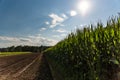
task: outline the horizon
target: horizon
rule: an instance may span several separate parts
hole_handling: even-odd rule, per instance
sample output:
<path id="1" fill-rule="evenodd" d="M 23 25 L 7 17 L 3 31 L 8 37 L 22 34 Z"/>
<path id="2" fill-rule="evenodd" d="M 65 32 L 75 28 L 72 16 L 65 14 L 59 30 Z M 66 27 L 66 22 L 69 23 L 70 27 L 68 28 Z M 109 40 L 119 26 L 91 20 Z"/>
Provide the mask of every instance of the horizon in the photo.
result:
<path id="1" fill-rule="evenodd" d="M 120 11 L 120 4 L 119 6 L 120 1 L 118 0 L 111 1 L 107 0 L 69 0 L 69 2 L 67 1 L 62 0 L 58 1 L 54 0 L 53 1 L 45 0 L 16 0 L 0 0 L 0 48 L 12 46 L 24 45 L 33 46 L 42 46 L 40 45 L 47 46 L 52 46 L 56 44 L 58 42 L 63 39 L 72 31 L 76 30 L 76 28 L 82 29 L 85 25 L 94 24 L 96 24 L 100 19 L 104 25 L 106 22 L 110 16 L 117 16 Z"/>

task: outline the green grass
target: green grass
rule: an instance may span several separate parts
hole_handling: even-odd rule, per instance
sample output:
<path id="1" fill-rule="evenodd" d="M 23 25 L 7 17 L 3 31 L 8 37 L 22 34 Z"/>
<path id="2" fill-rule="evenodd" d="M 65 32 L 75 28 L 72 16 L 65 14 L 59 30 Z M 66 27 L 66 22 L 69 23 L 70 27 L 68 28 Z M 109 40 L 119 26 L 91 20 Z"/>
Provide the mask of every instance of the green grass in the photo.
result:
<path id="1" fill-rule="evenodd" d="M 0 57 L 3 56 L 8 56 L 17 55 L 24 54 L 28 54 L 32 52 L 0 52 Z"/>

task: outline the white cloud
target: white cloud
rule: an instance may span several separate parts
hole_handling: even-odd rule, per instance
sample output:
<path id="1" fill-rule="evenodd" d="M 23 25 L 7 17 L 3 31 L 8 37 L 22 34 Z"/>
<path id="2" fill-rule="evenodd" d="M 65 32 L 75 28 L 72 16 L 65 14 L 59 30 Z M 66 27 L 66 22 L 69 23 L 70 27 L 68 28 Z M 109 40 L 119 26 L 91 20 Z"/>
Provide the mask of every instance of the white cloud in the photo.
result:
<path id="1" fill-rule="evenodd" d="M 69 18 L 64 14 L 62 14 L 62 17 L 65 19 Z"/>
<path id="2" fill-rule="evenodd" d="M 19 41 L 19 39 L 14 37 L 1 36 L 0 35 L 0 40 L 7 41 Z"/>
<path id="3" fill-rule="evenodd" d="M 58 24 L 61 26 L 66 26 L 63 24 Z"/>
<path id="4" fill-rule="evenodd" d="M 29 38 L 21 37 L 17 38 L 19 37 L 12 37 L 4 36 L 0 36 L 0 47 L 6 47 L 11 46 L 15 45 L 13 46 L 22 45 L 31 45 L 31 41 L 32 42 Z"/>
<path id="5" fill-rule="evenodd" d="M 22 37 L 16 38 L 18 37 L 12 37 L 4 36 L 0 36 L 0 40 L 4 41 L 13 42 L 31 42 L 31 40 L 27 38 Z"/>
<path id="6" fill-rule="evenodd" d="M 51 23 L 50 28 L 54 28 L 56 26 L 60 24 L 61 23 L 55 23 L 57 24 L 52 24 Z"/>
<path id="7" fill-rule="evenodd" d="M 59 39 L 57 38 L 62 39 L 67 36 L 67 34 L 63 34 L 65 33 L 58 35 L 53 35 L 52 37 L 56 38 Z"/>
<path id="8" fill-rule="evenodd" d="M 58 22 L 63 22 L 64 20 L 64 18 L 60 17 L 56 14 L 52 13 L 54 14 L 50 14 L 49 17 L 50 17 L 54 20 L 52 20 L 52 24 L 56 24 Z"/>
<path id="9" fill-rule="evenodd" d="M 64 33 L 68 31 L 64 29 L 58 29 L 56 30 L 52 30 L 55 32 Z"/>
<path id="10" fill-rule="evenodd" d="M 54 45 L 58 42 L 56 40 L 50 39 L 40 36 L 30 36 L 27 38 L 29 38 L 35 43 L 33 44 L 40 45 L 44 45 L 51 46 L 49 45 Z M 35 40 L 35 41 L 34 42 L 34 40 Z"/>
<path id="11" fill-rule="evenodd" d="M 46 30 L 46 28 L 41 28 L 40 31 L 42 31 Z"/>
<path id="12" fill-rule="evenodd" d="M 54 28 L 55 26 L 59 25 L 64 22 L 67 18 L 68 17 L 64 14 L 62 14 L 62 17 L 61 17 L 56 14 L 53 13 L 49 15 L 50 19 L 51 17 L 52 19 L 51 23 L 50 28 Z"/>
<path id="13" fill-rule="evenodd" d="M 41 36 L 41 34 L 37 34 L 37 36 Z"/>
<path id="14" fill-rule="evenodd" d="M 44 23 L 47 25 L 51 24 L 47 21 Z"/>
<path id="15" fill-rule="evenodd" d="M 77 12 L 73 10 L 71 11 L 70 12 L 70 16 L 76 16 L 77 14 Z"/>
<path id="16" fill-rule="evenodd" d="M 62 38 L 63 37 L 67 36 L 67 34 L 61 34 Z"/>
<path id="17" fill-rule="evenodd" d="M 53 46 L 54 45 L 59 41 L 51 39 L 43 37 L 40 35 L 35 35 L 37 36 L 33 36 L 21 37 L 10 37 L 4 36 L 0 36 L 0 47 L 4 47 L 13 46 L 14 45 L 15 46 L 20 45 L 24 45 L 37 46 L 43 45 L 48 46 Z"/>
<path id="18" fill-rule="evenodd" d="M 59 35 L 53 35 L 53 37 L 57 38 L 61 38 L 60 37 Z"/>
<path id="19" fill-rule="evenodd" d="M 25 42 L 32 42 L 30 39 L 26 38 L 19 38 L 20 41 Z"/>

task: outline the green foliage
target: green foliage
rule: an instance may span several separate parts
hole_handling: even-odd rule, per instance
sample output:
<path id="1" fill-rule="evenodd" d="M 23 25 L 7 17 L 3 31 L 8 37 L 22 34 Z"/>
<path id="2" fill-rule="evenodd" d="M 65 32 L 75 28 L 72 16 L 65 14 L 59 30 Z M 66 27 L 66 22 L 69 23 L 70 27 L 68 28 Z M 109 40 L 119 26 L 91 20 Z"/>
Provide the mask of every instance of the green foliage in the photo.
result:
<path id="1" fill-rule="evenodd" d="M 61 66 L 61 70 L 63 71 L 64 79 L 67 80 L 112 80 L 113 77 L 115 73 L 114 72 L 119 68 L 120 56 L 120 19 L 119 17 L 117 18 L 112 18 L 109 20 L 107 22 L 106 26 L 102 26 L 104 25 L 100 22 L 95 26 L 91 25 L 86 28 L 85 28 L 82 30 L 77 29 L 75 33 L 73 33 L 69 34 L 66 38 L 58 43 L 58 44 L 46 51 L 46 55 L 53 61 L 56 62 L 56 65 Z"/>
<path id="2" fill-rule="evenodd" d="M 51 46 L 23 46 L 19 45 L 21 46 L 13 46 L 5 48 L 0 48 L 0 52 L 40 52 L 40 53 L 44 51 L 45 50 Z"/>

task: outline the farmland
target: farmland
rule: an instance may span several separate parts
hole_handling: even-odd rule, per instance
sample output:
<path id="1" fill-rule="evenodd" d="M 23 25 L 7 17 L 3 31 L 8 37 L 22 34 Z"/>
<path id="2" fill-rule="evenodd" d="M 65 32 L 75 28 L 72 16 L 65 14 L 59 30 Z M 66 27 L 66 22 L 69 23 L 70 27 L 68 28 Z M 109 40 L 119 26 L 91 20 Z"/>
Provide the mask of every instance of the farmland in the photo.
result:
<path id="1" fill-rule="evenodd" d="M 17 55 L 24 54 L 28 54 L 32 52 L 0 52 L 0 57 L 3 56 L 8 56 Z"/>
<path id="2" fill-rule="evenodd" d="M 81 30 L 82 29 L 77 29 L 76 32 L 72 32 L 64 39 L 56 44 L 55 46 L 47 48 L 46 50 L 42 48 L 40 50 L 36 47 L 35 51 L 39 51 L 43 50 L 41 54 L 35 53 L 25 52 L 1 52 L 0 55 L 0 80 L 41 80 L 39 79 L 46 80 L 95 80 L 119 80 L 120 75 L 120 17 L 116 17 L 118 18 L 112 18 L 108 20 L 106 25 L 104 25 L 100 22 L 99 22 L 95 25 L 93 25 L 85 26 L 85 28 Z M 19 50 L 24 50 L 24 47 Z M 14 50 L 16 50 L 15 47 Z M 3 50 L 4 51 L 7 49 Z M 11 47 L 10 50 L 11 51 Z"/>
<path id="3" fill-rule="evenodd" d="M 37 50 L 34 51 L 39 51 L 43 52 L 40 54 L 36 53 L 24 52 L 2 52 L 0 55 L 0 79 L 3 80 L 53 80 L 101 80 L 120 80 L 120 30 L 120 17 L 113 17 L 107 21 L 106 25 L 104 25 L 100 22 L 99 22 L 95 25 L 93 25 L 85 26 L 84 29 L 77 29 L 76 32 L 72 32 L 64 39 L 59 42 L 54 46 L 50 47 L 43 51 L 37 49 Z M 16 50 L 15 47 L 14 50 Z"/>
<path id="4" fill-rule="evenodd" d="M 0 80 L 53 80 L 52 77 L 48 64 L 43 54 L 33 53 L 29 54 L 31 53 L 25 53 L 25 54 L 23 53 L 18 55 L 18 52 L 16 56 L 16 52 L 15 55 L 11 55 L 11 54 L 10 52 L 10 56 L 4 56 L 0 57 Z"/>
<path id="5" fill-rule="evenodd" d="M 0 0 L 0 80 L 120 80 L 120 0 Z"/>

